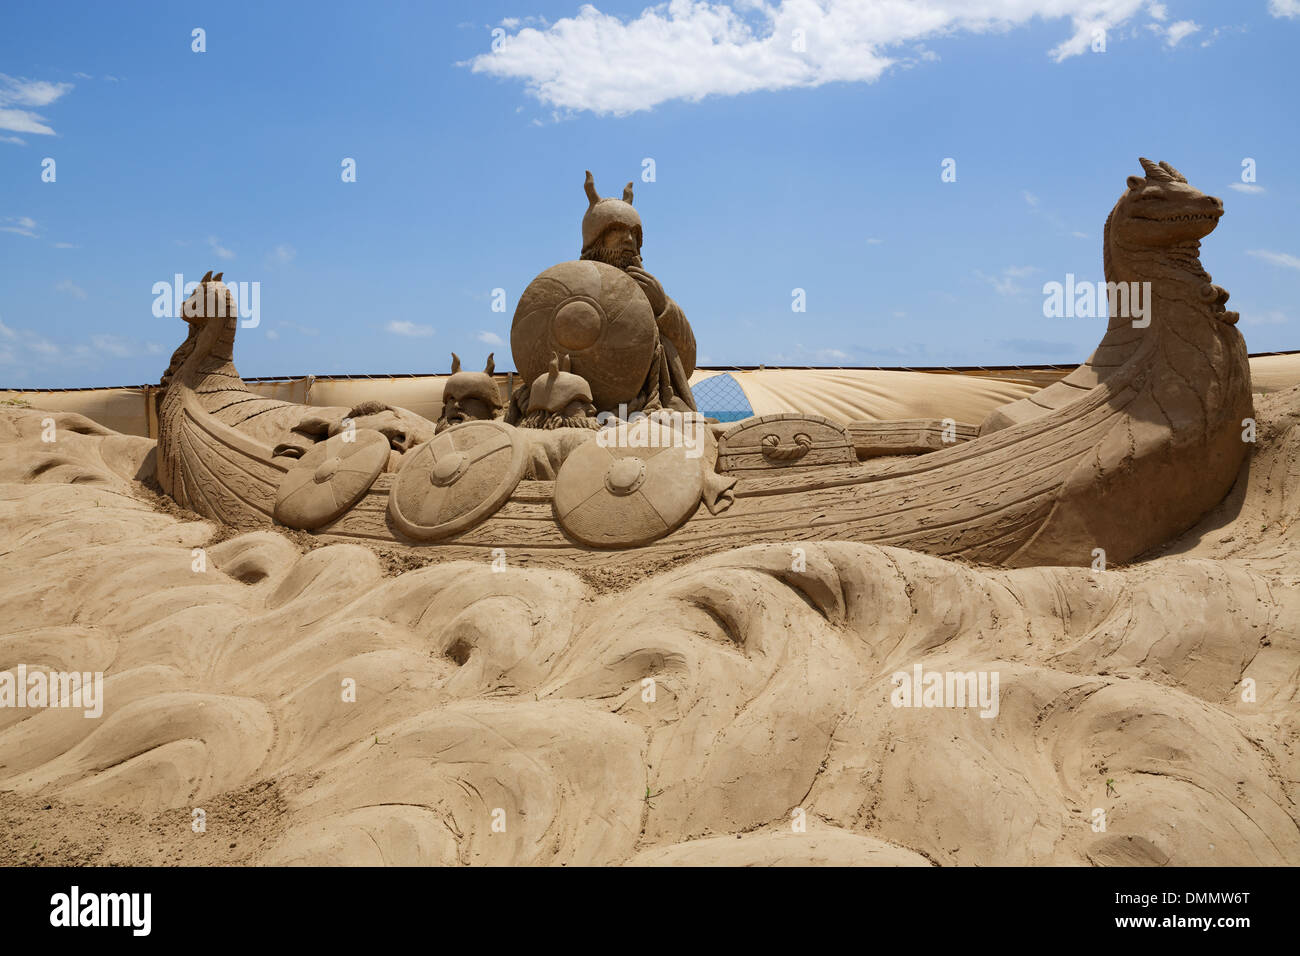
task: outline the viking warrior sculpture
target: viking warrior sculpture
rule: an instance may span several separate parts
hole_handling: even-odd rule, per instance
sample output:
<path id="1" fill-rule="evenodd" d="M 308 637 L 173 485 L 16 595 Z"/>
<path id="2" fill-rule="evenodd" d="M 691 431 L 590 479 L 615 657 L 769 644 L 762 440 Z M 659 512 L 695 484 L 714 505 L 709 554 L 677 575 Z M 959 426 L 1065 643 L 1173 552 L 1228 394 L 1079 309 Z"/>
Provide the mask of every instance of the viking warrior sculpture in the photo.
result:
<path id="1" fill-rule="evenodd" d="M 436 432 L 440 433 L 451 426 L 467 421 L 490 420 L 499 417 L 504 404 L 494 379 L 494 353 L 489 354 L 483 372 L 462 371 L 460 358 L 452 352 L 452 373 L 444 386 L 441 412 L 436 425 Z"/>
<path id="2" fill-rule="evenodd" d="M 528 411 L 520 423 L 521 427 L 551 429 L 574 427 L 595 429 L 600 427 L 589 384 L 581 377 L 572 373 L 570 357 L 553 355 L 547 371 L 530 384 Z"/>
<path id="3" fill-rule="evenodd" d="M 517 369 L 527 384 L 544 373 L 551 354 L 568 354 L 573 373 L 588 381 L 597 410 L 616 414 L 663 409 L 685 412 L 696 410 L 688 379 L 695 369 L 696 347 L 693 332 L 680 307 L 666 295 L 659 281 L 641 266 L 642 223 L 632 204 L 632 183 L 627 184 L 621 199 L 598 196 L 590 171 L 584 183 L 589 205 L 582 222 L 583 245 L 580 259 L 551 267 L 532 281 L 520 298 L 511 328 L 511 346 Z M 529 407 L 526 384 L 513 398 L 507 421 L 518 422 Z"/>

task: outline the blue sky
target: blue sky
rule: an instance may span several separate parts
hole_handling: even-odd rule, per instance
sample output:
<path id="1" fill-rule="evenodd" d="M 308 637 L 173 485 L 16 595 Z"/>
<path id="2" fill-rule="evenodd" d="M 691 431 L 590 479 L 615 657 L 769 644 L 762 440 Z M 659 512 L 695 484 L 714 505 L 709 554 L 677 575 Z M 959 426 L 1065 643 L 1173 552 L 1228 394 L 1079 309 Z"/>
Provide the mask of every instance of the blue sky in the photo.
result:
<path id="1" fill-rule="evenodd" d="M 184 333 L 182 320 L 153 316 L 153 284 L 214 269 L 261 287 L 260 326 L 239 331 L 235 358 L 243 375 L 444 372 L 454 350 L 473 368 L 493 349 L 500 369 L 510 368 L 509 324 L 518 295 L 536 273 L 579 252 L 585 168 L 608 196 L 632 178 L 645 227 L 644 261 L 693 321 L 702 364 L 914 365 L 1080 362 L 1099 340 L 1104 320 L 1043 318 L 1043 282 L 1102 278 L 1101 225 L 1141 155 L 1172 162 L 1200 189 L 1223 198 L 1228 214 L 1202 247 L 1203 264 L 1230 293 L 1251 351 L 1300 348 L 1300 122 L 1300 0 L 955 0 L 641 5 L 513 0 L 507 3 L 5 3 L 0 10 L 0 387 L 70 387 L 155 382 Z M 342 158 L 356 159 L 357 182 L 341 182 Z M 1256 183 L 1240 182 L 1245 157 L 1256 160 Z M 957 181 L 941 182 L 941 162 L 956 159 Z M 206 53 L 191 51 L 193 28 L 206 30 Z M 806 313 L 791 312 L 793 289 L 805 289 Z M 41 182 L 44 158 L 55 159 L 56 181 Z M 491 310 L 495 288 L 505 289 L 506 312 Z M 1106 51 L 1092 52 L 1094 30 L 1105 29 Z M 641 181 L 644 159 L 654 159 L 654 182 Z"/>

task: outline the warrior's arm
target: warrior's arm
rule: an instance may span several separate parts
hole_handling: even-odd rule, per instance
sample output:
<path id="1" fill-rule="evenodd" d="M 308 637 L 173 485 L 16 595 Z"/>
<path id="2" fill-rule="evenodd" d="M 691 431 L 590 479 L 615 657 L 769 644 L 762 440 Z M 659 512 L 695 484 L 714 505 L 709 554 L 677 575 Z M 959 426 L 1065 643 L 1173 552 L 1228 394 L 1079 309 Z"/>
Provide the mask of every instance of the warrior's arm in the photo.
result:
<path id="1" fill-rule="evenodd" d="M 696 362 L 696 342 L 690 325 L 680 307 L 671 298 L 667 298 L 667 303 L 664 309 L 656 318 L 660 331 L 675 347 L 687 377 L 694 373 Z"/>

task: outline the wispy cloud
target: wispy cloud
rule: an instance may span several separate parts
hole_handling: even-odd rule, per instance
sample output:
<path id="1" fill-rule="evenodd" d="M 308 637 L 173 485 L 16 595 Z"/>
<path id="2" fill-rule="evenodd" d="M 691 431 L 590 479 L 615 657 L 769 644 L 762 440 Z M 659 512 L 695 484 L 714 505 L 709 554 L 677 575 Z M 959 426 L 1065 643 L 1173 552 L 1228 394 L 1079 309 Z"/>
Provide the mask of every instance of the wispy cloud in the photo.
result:
<path id="1" fill-rule="evenodd" d="M 1247 250 L 1247 254 L 1259 258 L 1272 264 L 1288 268 L 1300 270 L 1300 257 L 1291 254 L 1269 250 L 1258 249 L 1254 250 Z"/>
<path id="2" fill-rule="evenodd" d="M 56 291 L 65 293 L 70 295 L 77 299 L 84 300 L 88 297 L 85 290 L 70 279 L 64 279 L 57 283 L 54 287 Z"/>
<path id="3" fill-rule="evenodd" d="M 917 62 L 936 58 L 916 45 L 926 38 L 959 34 L 995 34 L 1039 20 L 1069 20 L 1069 36 L 1047 52 L 1057 63 L 1090 50 L 1096 32 L 1116 29 L 1144 13 L 1157 21 L 1165 16 L 1163 6 L 1139 0 L 939 0 L 917 3 L 864 4 L 853 0 L 780 0 L 736 0 L 735 4 L 677 2 L 653 6 L 626 20 L 585 4 L 576 15 L 536 28 L 511 19 L 501 23 L 509 32 L 495 48 L 464 63 L 477 73 L 523 82 L 527 93 L 554 110 L 624 115 L 672 100 L 697 101 L 706 96 L 813 87 L 836 82 L 874 82 L 889 70 L 913 65 Z M 1190 20 L 1158 28 L 1171 46 L 1198 28 Z"/>
<path id="4" fill-rule="evenodd" d="M 1170 48 L 1176 47 L 1183 39 L 1201 30 L 1200 25 L 1191 20 L 1181 20 L 1166 26 L 1162 24 L 1151 24 L 1147 27 L 1155 33 L 1164 37 L 1165 45 Z"/>
<path id="5" fill-rule="evenodd" d="M 283 266 L 288 264 L 293 261 L 296 256 L 296 249 L 287 243 L 283 243 L 276 246 L 266 257 L 266 264 L 270 267 Z"/>
<path id="6" fill-rule="evenodd" d="M 387 323 L 385 327 L 387 331 L 393 334 L 409 337 L 428 337 L 434 335 L 434 330 L 431 326 L 415 324 L 409 321 L 395 320 Z"/>
<path id="7" fill-rule="evenodd" d="M 231 250 L 223 246 L 218 238 L 214 236 L 210 236 L 207 241 L 212 252 L 221 259 L 227 260 L 235 258 L 235 253 Z"/>
<path id="8" fill-rule="evenodd" d="M 478 341 L 486 344 L 499 346 L 505 344 L 500 336 L 493 332 L 484 330 L 479 332 L 476 337 Z"/>
<path id="9" fill-rule="evenodd" d="M 1270 0 L 1268 9 L 1271 15 L 1275 17 L 1300 18 L 1300 0 Z"/>
<path id="10" fill-rule="evenodd" d="M 1229 188 L 1242 193 L 1255 195 L 1264 194 L 1267 190 L 1263 187 L 1258 185 L 1239 182 L 1230 183 L 1228 187 Z"/>
<path id="11" fill-rule="evenodd" d="M 100 333 L 70 342 L 51 341 L 32 329 L 13 328 L 0 321 L 0 364 L 14 365 L 25 369 L 47 367 L 91 368 L 104 365 L 105 360 L 129 359 L 143 355 L 155 356 L 164 353 L 164 348 L 156 343 L 137 343 L 109 333 Z"/>
<path id="12" fill-rule="evenodd" d="M 44 117 L 31 110 L 22 107 L 44 107 L 53 103 L 73 88 L 73 83 L 58 83 L 14 77 L 0 73 L 0 129 L 16 133 L 43 135 L 53 135 L 54 131 L 47 123 Z M 25 141 L 18 137 L 7 136 L 0 138 L 7 142 L 25 145 Z"/>
<path id="13" fill-rule="evenodd" d="M 134 353 L 126 342 L 114 336 L 106 334 L 100 334 L 92 337 L 92 344 L 101 353 L 117 358 L 124 358 L 129 357 Z"/>
<path id="14" fill-rule="evenodd" d="M 0 226 L 0 232 L 7 232 L 32 238 L 36 237 L 37 222 L 29 217 L 23 216 L 21 217 L 7 217 L 0 221 L 4 224 Z"/>
<path id="15" fill-rule="evenodd" d="M 993 287 L 998 294 L 1004 296 L 1012 296 L 1022 294 L 1026 291 L 1016 280 L 1025 278 L 1037 271 L 1036 267 L 1028 266 L 1008 266 L 999 275 L 987 275 L 979 270 L 975 271 L 976 276 Z"/>

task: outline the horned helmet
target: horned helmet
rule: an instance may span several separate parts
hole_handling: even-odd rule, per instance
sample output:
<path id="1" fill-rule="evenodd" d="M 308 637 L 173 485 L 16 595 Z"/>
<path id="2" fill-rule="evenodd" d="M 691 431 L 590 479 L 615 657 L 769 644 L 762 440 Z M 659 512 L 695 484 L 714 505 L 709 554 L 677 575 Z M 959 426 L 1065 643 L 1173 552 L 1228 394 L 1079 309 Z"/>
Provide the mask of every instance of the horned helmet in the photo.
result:
<path id="1" fill-rule="evenodd" d="M 489 354 L 483 372 L 462 371 L 459 356 L 452 352 L 452 373 L 444 385 L 442 410 L 435 429 L 440 432 L 451 426 L 469 421 L 496 419 L 504 406 L 499 390 L 493 378 L 494 368 L 494 353 Z"/>
<path id="2" fill-rule="evenodd" d="M 616 222 L 625 225 L 632 231 L 639 254 L 643 238 L 641 218 L 633 206 L 633 184 L 629 181 L 624 189 L 622 198 L 600 197 L 596 190 L 592 173 L 587 170 L 584 186 L 589 205 L 582 221 L 582 254 L 584 258 L 590 254 L 607 228 Z"/>
<path id="3" fill-rule="evenodd" d="M 571 360 L 568 354 L 561 356 L 553 352 L 547 371 L 537 377 L 529 387 L 527 412 L 521 424 L 527 427 L 549 428 L 566 427 L 598 427 L 595 418 L 596 412 L 590 387 L 586 379 L 571 371 Z"/>

